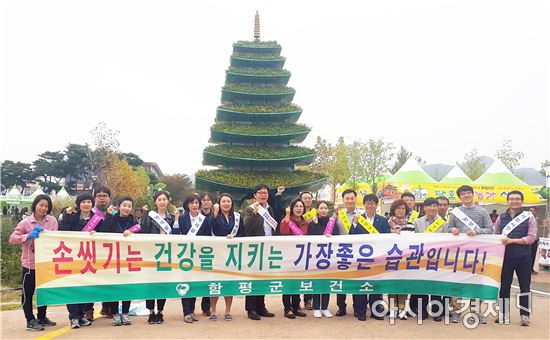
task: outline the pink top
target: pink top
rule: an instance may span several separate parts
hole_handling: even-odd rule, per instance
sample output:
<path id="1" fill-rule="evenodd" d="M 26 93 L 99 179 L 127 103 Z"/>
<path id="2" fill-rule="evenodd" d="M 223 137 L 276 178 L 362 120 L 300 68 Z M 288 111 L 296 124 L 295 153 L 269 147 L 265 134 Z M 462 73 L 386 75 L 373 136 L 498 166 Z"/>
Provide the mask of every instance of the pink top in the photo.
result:
<path id="1" fill-rule="evenodd" d="M 22 251 L 21 262 L 23 267 L 30 269 L 35 269 L 34 246 L 34 239 L 28 240 L 28 234 L 37 226 L 42 226 L 45 230 L 56 231 L 58 230 L 58 220 L 47 214 L 42 224 L 37 224 L 33 213 L 32 215 L 20 221 L 9 238 L 9 243 L 13 245 L 22 244 Z"/>

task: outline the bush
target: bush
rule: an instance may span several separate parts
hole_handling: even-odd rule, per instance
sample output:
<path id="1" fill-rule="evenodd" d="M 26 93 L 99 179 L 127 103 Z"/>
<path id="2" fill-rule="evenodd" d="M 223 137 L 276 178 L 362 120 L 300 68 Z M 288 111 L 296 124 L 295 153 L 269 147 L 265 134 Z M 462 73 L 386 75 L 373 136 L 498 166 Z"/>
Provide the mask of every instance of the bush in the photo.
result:
<path id="1" fill-rule="evenodd" d="M 272 188 L 276 188 L 280 185 L 284 185 L 288 187 L 314 182 L 326 178 L 322 174 L 306 171 L 297 170 L 291 173 L 279 172 L 245 171 L 247 172 L 231 170 L 213 170 L 209 171 L 205 170 L 199 170 L 196 174 L 196 176 L 208 180 L 220 183 L 225 183 L 234 186 L 245 188 L 253 188 L 259 183 L 263 183 Z"/>
<path id="2" fill-rule="evenodd" d="M 311 129 L 307 126 L 302 124 L 291 124 L 287 123 L 281 124 L 258 124 L 252 125 L 238 124 L 226 122 L 220 122 L 214 124 L 211 128 L 212 131 L 216 131 L 247 135 L 263 136 L 264 135 L 278 135 L 293 134 L 307 132 Z"/>
<path id="3" fill-rule="evenodd" d="M 225 72 L 229 72 L 237 74 L 254 75 L 280 76 L 283 76 L 290 75 L 290 72 L 288 70 L 272 68 L 245 68 L 231 67 Z"/>
<path id="4" fill-rule="evenodd" d="M 281 86 L 253 86 L 239 85 L 228 83 L 221 89 L 225 90 L 244 93 L 251 94 L 282 94 L 293 93 L 297 92 L 291 87 Z"/>
<path id="5" fill-rule="evenodd" d="M 281 47 L 277 42 L 278 41 L 248 41 L 240 40 L 233 44 L 233 46 L 254 47 L 268 47 L 272 48 Z"/>
<path id="6" fill-rule="evenodd" d="M 220 109 L 224 109 L 238 112 L 253 113 L 268 113 L 291 112 L 302 111 L 301 107 L 295 104 L 289 103 L 279 105 L 248 105 L 230 104 L 226 104 L 219 106 Z"/>
<path id="7" fill-rule="evenodd" d="M 242 146 L 221 144 L 217 145 L 209 146 L 203 151 L 228 157 L 246 158 L 255 159 L 278 159 L 300 157 L 315 154 L 314 150 L 309 148 L 296 146 L 284 147 L 280 148 L 274 147 L 264 147 Z"/>
<path id="8" fill-rule="evenodd" d="M 21 263 L 20 259 L 21 255 L 21 245 L 9 245 L 9 238 L 18 222 L 16 218 L 4 216 L 0 216 L 1 226 L 1 264 L 0 262 L 2 287 L 17 287 L 21 286 Z"/>
<path id="9" fill-rule="evenodd" d="M 239 53 L 235 52 L 230 56 L 233 58 L 247 59 L 256 60 L 285 60 L 285 57 L 281 56 L 277 54 L 264 54 L 244 53 Z"/>

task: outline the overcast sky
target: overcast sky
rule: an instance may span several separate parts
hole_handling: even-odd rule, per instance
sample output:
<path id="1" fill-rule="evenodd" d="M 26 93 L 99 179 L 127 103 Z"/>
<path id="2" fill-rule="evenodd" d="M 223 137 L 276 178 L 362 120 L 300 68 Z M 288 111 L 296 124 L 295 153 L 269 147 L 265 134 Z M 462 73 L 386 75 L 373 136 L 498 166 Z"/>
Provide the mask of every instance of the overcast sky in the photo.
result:
<path id="1" fill-rule="evenodd" d="M 540 167 L 540 162 L 549 157 L 549 11 L 546 1 L 342 1 L 86 1 L 7 1 L 1 15 L 2 159 L 31 162 L 43 151 L 62 150 L 69 143 L 84 143 L 90 140 L 89 132 L 100 120 L 119 132 L 120 150 L 139 154 L 144 160 L 157 162 L 165 173 L 193 173 L 202 167 L 202 150 L 206 145 L 220 99 L 233 42 L 253 39 L 254 12 L 260 11 L 262 40 L 276 40 L 283 46 L 282 55 L 287 57 L 285 68 L 292 72 L 290 84 L 297 92 L 294 102 L 305 109 L 299 121 L 314 128 L 303 144 L 312 146 L 319 135 L 334 143 L 341 135 L 348 141 L 381 137 L 397 146 L 402 145 L 428 162 L 452 164 L 473 148 L 492 158 L 504 137 L 511 139 L 514 148 L 526 154 L 520 166 Z"/>

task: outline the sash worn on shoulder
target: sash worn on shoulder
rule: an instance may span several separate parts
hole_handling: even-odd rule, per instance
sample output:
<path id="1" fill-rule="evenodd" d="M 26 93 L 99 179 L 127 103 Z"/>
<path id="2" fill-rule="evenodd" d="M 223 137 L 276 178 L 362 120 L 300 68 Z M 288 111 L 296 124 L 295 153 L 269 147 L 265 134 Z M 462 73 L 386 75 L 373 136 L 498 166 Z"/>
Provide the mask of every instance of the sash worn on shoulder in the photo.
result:
<path id="1" fill-rule="evenodd" d="M 506 236 L 523 222 L 533 216 L 531 212 L 525 211 L 523 211 L 523 212 L 511 220 L 502 230 L 502 234 Z"/>
<path id="2" fill-rule="evenodd" d="M 418 219 L 419 213 L 418 211 L 414 210 L 412 210 L 408 220 L 409 223 L 413 223 L 414 221 Z"/>
<path id="3" fill-rule="evenodd" d="M 445 221 L 440 217 L 433 221 L 424 232 L 427 233 L 434 233 L 438 231 L 445 223 Z"/>
<path id="4" fill-rule="evenodd" d="M 234 212 L 234 225 L 231 231 L 231 235 L 234 237 L 237 235 L 239 227 L 240 221 L 240 215 L 238 212 Z"/>
<path id="5" fill-rule="evenodd" d="M 205 219 L 205 216 L 200 213 L 195 217 L 194 218 L 190 215 L 189 215 L 191 222 L 191 227 L 187 235 L 193 236 L 197 236 L 196 235 L 200 229 Z"/>
<path id="6" fill-rule="evenodd" d="M 258 212 L 262 217 L 264 221 L 264 226 L 266 226 L 270 227 L 274 230 L 276 230 L 277 225 L 277 221 L 270 215 L 268 210 L 263 207 L 263 206 L 258 204 Z M 251 207 L 253 207 L 252 204 Z"/>
<path id="7" fill-rule="evenodd" d="M 359 224 L 370 234 L 379 234 L 378 230 L 363 216 L 361 215 L 358 219 L 358 224 Z"/>
<path id="8" fill-rule="evenodd" d="M 325 237 L 327 235 L 332 235 L 333 230 L 336 222 L 336 220 L 334 217 L 330 217 L 324 232 Z"/>
<path id="9" fill-rule="evenodd" d="M 465 224 L 471 230 L 475 230 L 475 227 L 479 227 L 476 223 L 461 210 L 457 207 L 451 211 L 451 215 L 452 214 Z"/>
<path id="10" fill-rule="evenodd" d="M 344 208 L 343 208 L 338 211 L 338 216 L 342 222 L 343 225 L 348 235 L 351 227 L 351 222 L 348 217 L 347 214 L 347 210 Z"/>
<path id="11" fill-rule="evenodd" d="M 130 231 L 133 233 L 139 233 L 137 232 L 141 231 L 141 226 L 138 224 L 137 224 L 133 226 L 128 229 Z"/>
<path id="12" fill-rule="evenodd" d="M 96 228 L 100 221 L 104 219 L 104 216 L 98 208 L 94 213 L 94 214 L 82 229 L 83 232 L 90 232 L 94 230 Z"/>
<path id="13" fill-rule="evenodd" d="M 172 229 L 170 226 L 157 212 L 153 211 L 149 211 L 148 215 L 155 223 L 158 228 L 162 230 L 167 234 L 171 234 Z"/>
<path id="14" fill-rule="evenodd" d="M 291 220 L 289 222 L 289 227 L 295 235 L 302 236 L 304 235 L 301 229 Z"/>

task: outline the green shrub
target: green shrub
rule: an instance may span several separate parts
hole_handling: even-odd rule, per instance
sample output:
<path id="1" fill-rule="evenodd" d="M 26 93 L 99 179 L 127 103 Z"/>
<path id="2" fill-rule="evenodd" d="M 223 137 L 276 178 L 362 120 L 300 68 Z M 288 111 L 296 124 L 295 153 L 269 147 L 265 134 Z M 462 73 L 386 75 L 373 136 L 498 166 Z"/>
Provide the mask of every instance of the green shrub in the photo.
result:
<path id="1" fill-rule="evenodd" d="M 257 60 L 285 60 L 286 58 L 277 54 L 263 54 L 243 53 L 236 53 L 236 52 L 231 55 L 231 57 L 236 58 L 244 59 Z"/>
<path id="2" fill-rule="evenodd" d="M 222 144 L 209 146 L 203 151 L 214 154 L 229 157 L 257 159 L 279 159 L 299 157 L 315 154 L 314 150 L 309 148 L 296 146 L 284 147 L 280 148 L 274 147 L 264 147 L 242 146 Z"/>
<path id="3" fill-rule="evenodd" d="M 280 45 L 276 42 L 278 41 L 248 41 L 240 40 L 233 44 L 233 46 L 254 47 L 272 47 L 270 48 L 280 47 Z"/>
<path id="4" fill-rule="evenodd" d="M 16 218 L 4 216 L 1 216 L 0 220 L 1 222 L 1 261 L 0 265 L 2 286 L 11 287 L 21 286 L 21 263 L 20 259 L 21 255 L 21 245 L 9 245 L 9 238 L 16 226 L 18 222 Z"/>
<path id="5" fill-rule="evenodd" d="M 279 124 L 256 124 L 252 125 L 244 124 L 238 124 L 226 122 L 219 122 L 214 124 L 211 128 L 212 131 L 218 131 L 238 134 L 259 136 L 266 135 L 277 135 L 292 134 L 304 132 L 308 132 L 310 129 L 308 126 L 301 124 L 277 123 Z"/>
<path id="6" fill-rule="evenodd" d="M 241 172 L 243 171 L 225 170 L 199 170 L 196 174 L 196 176 L 208 180 L 220 183 L 225 183 L 229 185 L 245 188 L 252 188 L 259 183 L 264 183 L 270 187 L 275 188 L 280 185 L 283 184 L 288 187 L 314 182 L 326 178 L 321 174 L 311 172 L 298 170 L 291 173 L 253 171 Z"/>
<path id="7" fill-rule="evenodd" d="M 289 71 L 284 69 L 268 68 L 245 68 L 231 67 L 226 71 L 237 74 L 254 75 L 280 76 L 283 76 L 290 75 Z"/>
<path id="8" fill-rule="evenodd" d="M 279 105 L 246 105 L 230 104 L 226 104 L 219 106 L 219 108 L 238 112 L 253 113 L 268 113 L 291 112 L 302 111 L 301 107 L 295 104 L 289 103 Z"/>
<path id="9" fill-rule="evenodd" d="M 255 94 L 280 94 L 295 93 L 295 91 L 292 87 L 280 86 L 252 86 L 232 84 L 230 83 L 225 85 L 222 89 L 225 90 L 244 93 Z"/>

